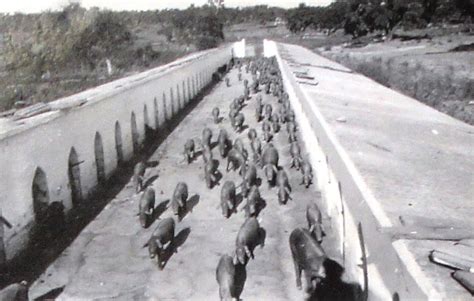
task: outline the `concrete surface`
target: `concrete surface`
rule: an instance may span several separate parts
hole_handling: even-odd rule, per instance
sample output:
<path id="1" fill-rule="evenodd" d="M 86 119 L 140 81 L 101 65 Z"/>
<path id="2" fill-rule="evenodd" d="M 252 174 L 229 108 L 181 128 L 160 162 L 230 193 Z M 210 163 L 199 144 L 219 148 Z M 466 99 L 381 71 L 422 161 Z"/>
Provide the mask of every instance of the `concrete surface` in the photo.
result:
<path id="1" fill-rule="evenodd" d="M 7 260 L 13 259 L 28 242 L 30 230 L 38 213 L 34 208 L 39 204 L 46 206 L 53 202 L 62 202 L 67 211 L 78 205 L 80 200 L 73 204 L 73 186 L 69 178 L 69 171 L 72 154 L 75 152 L 74 169 L 80 169 L 75 173 L 80 180 L 74 181 L 84 199 L 97 188 L 99 169 L 106 179 L 113 173 L 118 165 L 118 155 L 117 148 L 121 149 L 124 161 L 128 161 L 134 154 L 136 145 L 140 145 L 144 141 L 146 125 L 154 129 L 160 128 L 181 109 L 212 79 L 212 74 L 219 67 L 229 62 L 232 56 L 232 45 L 227 45 L 221 48 L 196 53 L 173 62 L 135 75 L 117 80 L 50 103 L 54 111 L 15 121 L 0 121 L 0 205 L 4 217 L 14 226 L 10 229 L 5 228 L 4 242 L 6 247 Z M 39 169 L 44 173 L 43 187 L 46 197 L 40 199 L 34 196 L 32 187 Z M 86 102 L 79 106 L 74 106 L 82 101 Z"/>
<path id="2" fill-rule="evenodd" d="M 219 205 L 220 189 L 225 180 L 232 179 L 238 185 L 242 181 L 236 172 L 225 172 L 226 161 L 221 159 L 216 148 L 212 152 L 220 162 L 219 170 L 223 175 L 219 185 L 210 190 L 205 187 L 203 167 L 201 155 L 189 165 L 183 163 L 182 149 L 186 138 L 201 138 L 201 131 L 206 125 L 213 130 L 213 142 L 217 137 L 219 128 L 226 128 L 232 139 L 241 136 L 250 153 L 246 129 L 240 135 L 232 131 L 228 118 L 229 102 L 243 92 L 243 83 L 237 81 L 237 70 L 233 69 L 230 74 L 231 87 L 227 88 L 223 83 L 218 84 L 179 125 L 148 160 L 158 162 L 157 167 L 148 169 L 146 174 L 148 178 L 159 175 L 152 185 L 157 192 L 157 204 L 169 199 L 178 181 L 186 181 L 189 187 L 189 194 L 195 207 L 177 226 L 176 232 L 181 244 L 177 253 L 170 258 L 162 272 L 148 257 L 148 251 L 143 246 L 158 222 L 145 230 L 141 228 L 136 215 L 138 208 L 137 198 L 133 195 L 131 187 L 125 187 L 94 221 L 87 226 L 74 242 L 44 273 L 30 288 L 30 297 L 35 298 L 53 289 L 65 286 L 59 300 L 218 300 L 218 288 L 214 272 L 221 254 L 234 252 L 236 234 L 245 218 L 242 211 L 226 220 L 222 215 Z M 307 202 L 321 202 L 320 194 L 313 185 L 307 189 L 299 185 L 301 179 L 300 172 L 289 169 L 289 147 L 285 130 L 276 136 L 274 143 L 280 151 L 280 163 L 288 173 L 293 190 L 292 199 L 286 206 L 278 206 L 276 189 L 269 190 L 264 182 L 260 187 L 260 191 L 267 205 L 260 214 L 261 225 L 266 231 L 265 247 L 255 249 L 255 260 L 248 262 L 245 282 L 241 299 L 246 300 L 301 300 L 302 296 L 295 286 L 295 276 L 288 243 L 289 234 L 296 227 L 306 225 L 305 210 Z M 326 236 L 323 246 L 330 256 L 340 263 L 338 248 L 331 244 L 333 233 L 327 216 L 324 216 Z M 253 116 L 255 95 L 244 108 L 245 124 L 255 128 L 261 137 L 261 124 L 257 124 Z M 218 106 L 224 119 L 217 125 L 212 123 L 211 112 L 214 106 Z M 275 103 L 275 97 L 263 95 L 264 102 Z M 172 216 L 168 208 L 159 218 Z M 250 75 L 243 72 L 244 78 L 251 79 Z M 259 169 L 259 177 L 263 175 Z"/>
<path id="3" fill-rule="evenodd" d="M 444 240 L 454 241 L 474 235 L 474 128 L 452 118 L 399 93 L 384 87 L 367 78 L 353 73 L 347 68 L 321 57 L 302 47 L 278 43 L 279 52 L 292 72 L 305 72 L 314 78 L 315 85 L 300 83 L 298 88 L 320 113 L 329 132 L 337 139 L 349 161 L 353 164 L 372 198 L 365 199 L 378 221 L 378 231 L 391 238 L 402 263 L 427 295 L 441 298 L 463 300 L 472 297 L 450 277 L 448 268 L 442 274 L 440 267 L 427 262 L 429 250 L 442 245 Z M 369 257 L 382 259 L 384 255 L 371 253 Z M 352 204 L 352 209 L 361 205 Z M 393 271 L 378 271 L 382 274 Z"/>

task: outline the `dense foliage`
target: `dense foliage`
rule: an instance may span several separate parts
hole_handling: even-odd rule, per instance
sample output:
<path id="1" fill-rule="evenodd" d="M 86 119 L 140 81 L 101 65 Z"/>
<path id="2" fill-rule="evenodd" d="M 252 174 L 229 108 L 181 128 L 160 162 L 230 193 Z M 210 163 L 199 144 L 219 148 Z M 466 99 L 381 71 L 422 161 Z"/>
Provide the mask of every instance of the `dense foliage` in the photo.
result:
<path id="1" fill-rule="evenodd" d="M 432 22 L 462 22 L 471 20 L 474 15 L 474 0 L 388 0 L 384 1 L 380 0 L 338 0 L 325 7 L 308 7 L 302 4 L 297 8 L 293 9 L 287 11 L 287 28 L 294 33 L 303 31 L 308 27 L 320 29 L 327 29 L 334 30 L 340 28 L 344 28 L 345 32 L 355 37 L 362 36 L 370 32 L 381 31 L 386 34 L 390 32 L 395 26 L 399 25 L 410 28 L 423 27 Z"/>

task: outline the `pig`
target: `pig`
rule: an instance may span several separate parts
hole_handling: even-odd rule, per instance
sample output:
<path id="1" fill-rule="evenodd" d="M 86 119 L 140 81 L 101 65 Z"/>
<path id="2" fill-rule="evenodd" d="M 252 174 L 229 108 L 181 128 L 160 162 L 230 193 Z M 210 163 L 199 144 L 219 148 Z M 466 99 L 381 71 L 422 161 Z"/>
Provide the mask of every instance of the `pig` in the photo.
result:
<path id="1" fill-rule="evenodd" d="M 141 162 L 138 162 L 134 167 L 133 175 L 132 178 L 132 182 L 134 186 L 136 194 L 137 193 L 139 193 L 143 188 L 143 181 L 146 168 L 145 163 Z"/>
<path id="2" fill-rule="evenodd" d="M 301 272 L 304 271 L 305 279 L 305 300 L 309 300 L 311 296 L 317 288 L 317 286 L 326 278 L 326 273 L 324 263 L 327 259 L 327 257 L 324 251 L 320 245 L 311 235 L 307 229 L 297 228 L 291 232 L 289 239 L 289 243 L 295 268 L 296 282 L 297 289 L 302 289 L 301 276 Z"/>
<path id="3" fill-rule="evenodd" d="M 270 164 L 276 166 L 274 167 L 278 167 L 279 159 L 279 155 L 277 149 L 272 145 L 274 144 L 270 143 L 265 147 L 265 149 L 262 156 L 262 161 L 263 165 L 265 165 Z"/>
<path id="4" fill-rule="evenodd" d="M 255 94 L 259 92 L 259 85 L 258 81 L 256 81 L 252 83 L 252 92 Z"/>
<path id="5" fill-rule="evenodd" d="M 270 94 L 270 83 L 267 83 L 265 86 L 265 94 Z"/>
<path id="6" fill-rule="evenodd" d="M 212 111 L 213 120 L 215 124 L 218 124 L 219 122 L 219 117 L 220 111 L 218 107 L 214 107 Z"/>
<path id="7" fill-rule="evenodd" d="M 195 148 L 195 144 L 193 139 L 188 139 L 185 144 L 184 147 L 184 152 L 185 160 L 186 160 L 188 164 L 193 160 L 194 156 Z"/>
<path id="8" fill-rule="evenodd" d="M 264 119 L 269 121 L 271 120 L 272 112 L 272 106 L 270 104 L 266 104 L 264 110 Z"/>
<path id="9" fill-rule="evenodd" d="M 244 115 L 242 113 L 238 113 L 235 117 L 234 119 L 234 123 L 233 125 L 236 132 L 241 132 L 242 130 L 245 119 Z"/>
<path id="10" fill-rule="evenodd" d="M 261 121 L 262 117 L 263 108 L 262 105 L 258 105 L 257 103 L 257 106 L 255 108 L 255 113 L 256 121 L 259 122 Z"/>
<path id="11" fill-rule="evenodd" d="M 254 185 L 255 186 L 251 186 L 250 191 L 247 196 L 247 203 L 245 207 L 245 216 L 248 217 L 255 217 L 258 215 L 261 203 L 261 198 L 258 186 Z"/>
<path id="12" fill-rule="evenodd" d="M 230 109 L 229 113 L 229 117 L 230 123 L 233 128 L 235 127 L 235 118 L 238 114 L 239 113 L 237 109 L 233 107 L 233 108 Z"/>
<path id="13" fill-rule="evenodd" d="M 279 119 L 278 114 L 274 113 L 271 118 L 271 121 L 272 129 L 274 133 L 278 133 L 280 129 Z"/>
<path id="14" fill-rule="evenodd" d="M 271 164 L 265 164 L 263 168 L 266 180 L 267 180 L 268 186 L 270 188 L 275 186 L 276 184 L 276 178 L 278 170 L 277 169 L 275 165 Z"/>
<path id="15" fill-rule="evenodd" d="M 221 192 L 221 207 L 224 217 L 229 218 L 230 215 L 232 211 L 235 211 L 236 207 L 236 189 L 235 185 L 233 181 L 226 181 L 222 187 Z"/>
<path id="16" fill-rule="evenodd" d="M 218 145 L 220 154 L 222 158 L 225 158 L 231 146 L 231 143 L 228 137 L 227 131 L 225 129 L 221 129 L 219 133 L 218 140 Z"/>
<path id="17" fill-rule="evenodd" d="M 278 187 L 278 194 L 279 204 L 281 205 L 286 204 L 287 200 L 290 198 L 291 187 L 289 183 L 288 177 L 286 173 L 283 169 L 282 169 L 278 171 L 277 176 L 276 182 Z"/>
<path id="18" fill-rule="evenodd" d="M 313 177 L 312 170 L 312 168 L 308 161 L 305 160 L 302 165 L 302 180 L 301 184 L 304 184 L 306 188 L 307 188 L 311 185 Z"/>
<path id="19" fill-rule="evenodd" d="M 301 156 L 301 152 L 299 144 L 296 142 L 292 142 L 291 146 L 290 147 L 290 153 L 292 158 L 290 167 L 292 168 L 294 167 L 297 169 L 295 170 L 300 170 L 301 166 L 303 160 Z"/>
<path id="20" fill-rule="evenodd" d="M 244 92 L 244 98 L 248 100 L 249 98 L 250 100 L 250 91 L 249 87 L 245 87 Z"/>
<path id="21" fill-rule="evenodd" d="M 279 120 L 281 124 L 287 123 L 286 122 L 286 108 L 285 110 L 284 106 L 280 106 L 279 113 Z"/>
<path id="22" fill-rule="evenodd" d="M 147 228 L 150 224 L 152 221 L 154 211 L 155 201 L 155 191 L 152 187 L 148 187 L 142 195 L 139 201 L 139 217 L 140 223 L 143 228 Z"/>
<path id="23" fill-rule="evenodd" d="M 234 148 L 232 148 L 229 152 L 227 158 L 227 164 L 226 171 L 229 171 L 229 168 L 232 164 L 232 169 L 235 170 L 245 164 L 246 160 L 243 154 L 238 150 Z"/>
<path id="24" fill-rule="evenodd" d="M 251 143 L 254 139 L 258 138 L 257 137 L 257 133 L 255 129 L 254 128 L 250 128 L 252 129 L 249 129 L 248 133 L 248 137 Z"/>
<path id="25" fill-rule="evenodd" d="M 291 143 L 295 142 L 297 141 L 297 137 L 296 132 L 290 132 L 288 138 L 288 142 Z"/>
<path id="26" fill-rule="evenodd" d="M 242 153 L 243 156 L 246 161 L 248 157 L 248 153 L 244 146 L 243 142 L 240 138 L 236 138 L 234 141 L 233 147 L 241 153 Z"/>
<path id="27" fill-rule="evenodd" d="M 248 80 L 246 79 L 245 78 L 243 83 L 245 88 L 248 87 Z M 248 70 L 247 68 L 246 70 Z M 248 71 L 247 72 L 248 74 Z"/>
<path id="28" fill-rule="evenodd" d="M 271 132 L 271 123 L 269 121 L 265 120 L 262 125 L 262 128 L 264 141 L 268 143 L 272 138 L 273 136 Z"/>
<path id="29" fill-rule="evenodd" d="M 203 146 L 202 153 L 204 163 L 206 163 L 213 160 L 213 156 L 212 151 L 209 145 L 206 144 Z"/>
<path id="30" fill-rule="evenodd" d="M 310 202 L 307 206 L 306 213 L 306 217 L 310 234 L 315 238 L 318 243 L 322 243 L 324 233 L 323 232 L 322 219 L 322 215 L 318 207 L 315 202 Z"/>
<path id="31" fill-rule="evenodd" d="M 207 188 L 212 189 L 213 186 L 217 179 L 216 180 L 217 166 L 216 161 L 215 161 L 211 159 L 205 163 L 204 169 L 205 175 L 205 179 Z"/>
<path id="32" fill-rule="evenodd" d="M 261 229 L 259 223 L 255 217 L 249 217 L 244 223 L 239 230 L 236 240 L 236 246 L 234 260 L 234 264 L 239 264 L 246 265 L 249 258 L 254 259 L 254 248 L 259 244 L 262 248 L 264 243 L 263 240 L 263 229 Z"/>
<path id="33" fill-rule="evenodd" d="M 242 74 L 239 70 L 238 75 L 238 81 L 242 81 Z"/>
<path id="34" fill-rule="evenodd" d="M 0 291 L 0 300 L 5 301 L 28 301 L 28 292 L 29 290 L 27 281 L 22 281 L 19 283 L 14 283 L 7 286 Z"/>
<path id="35" fill-rule="evenodd" d="M 179 217 L 185 212 L 186 208 L 186 203 L 188 196 L 188 189 L 187 184 L 183 182 L 179 182 L 174 190 L 171 202 L 171 205 L 173 213 Z"/>
<path id="36" fill-rule="evenodd" d="M 207 127 L 203 129 L 202 134 L 202 141 L 203 145 L 208 145 L 210 148 L 211 144 L 212 136 L 212 131 L 208 128 Z"/>
<path id="37" fill-rule="evenodd" d="M 250 165 L 246 170 L 246 171 L 243 176 L 243 181 L 241 185 L 241 189 L 242 193 L 243 196 L 247 197 L 250 187 L 257 185 L 257 171 L 255 165 Z"/>
<path id="38" fill-rule="evenodd" d="M 164 252 L 168 247 L 172 245 L 174 239 L 175 231 L 175 222 L 173 218 L 169 217 L 160 221 L 155 229 L 152 234 L 149 240 L 145 246 L 148 246 L 149 256 L 152 259 L 156 258 L 156 261 L 159 269 L 162 270 L 164 266 L 163 258 L 164 256 Z"/>
<path id="39" fill-rule="evenodd" d="M 289 135 L 292 132 L 296 132 L 297 128 L 296 127 L 296 123 L 293 121 L 288 121 L 287 124 L 287 131 Z"/>
<path id="40" fill-rule="evenodd" d="M 223 254 L 220 259 L 216 271 L 216 279 L 219 285 L 219 295 L 221 301 L 227 301 L 231 300 L 234 301 L 238 301 L 236 289 L 236 274 L 235 267 L 233 263 L 233 258 L 227 254 Z"/>
<path id="41" fill-rule="evenodd" d="M 295 120 L 295 114 L 293 110 L 291 109 L 290 108 L 287 112 L 287 121 L 292 122 L 296 121 Z"/>
<path id="42" fill-rule="evenodd" d="M 230 87 L 230 79 L 227 77 L 225 77 L 225 82 L 227 87 Z"/>
<path id="43" fill-rule="evenodd" d="M 253 158 L 255 163 L 259 162 L 261 159 L 262 152 L 262 148 L 260 140 L 261 139 L 255 138 L 251 143 L 250 145 L 253 153 Z"/>

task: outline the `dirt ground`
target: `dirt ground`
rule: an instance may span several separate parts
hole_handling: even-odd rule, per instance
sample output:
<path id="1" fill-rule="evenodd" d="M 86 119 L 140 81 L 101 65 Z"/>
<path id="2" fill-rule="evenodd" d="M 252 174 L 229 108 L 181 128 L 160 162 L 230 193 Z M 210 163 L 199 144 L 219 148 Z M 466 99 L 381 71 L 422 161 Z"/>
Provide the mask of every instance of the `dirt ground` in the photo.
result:
<path id="1" fill-rule="evenodd" d="M 243 203 L 239 207 L 239 212 L 226 220 L 222 215 L 219 203 L 221 187 L 226 180 L 232 180 L 238 185 L 241 181 L 237 172 L 225 172 L 226 161 L 221 159 L 215 147 L 212 154 L 220 161 L 219 171 L 222 175 L 218 185 L 210 190 L 205 186 L 202 156 L 197 157 L 190 165 L 184 163 L 182 152 L 184 143 L 189 137 L 200 141 L 202 129 L 207 126 L 213 130 L 212 141 L 216 141 L 219 128 L 225 128 L 233 139 L 241 137 L 250 153 L 247 136 L 248 128 L 255 128 L 261 137 L 261 125 L 253 118 L 255 94 L 243 109 L 246 128 L 240 135 L 232 130 L 227 116 L 230 101 L 243 92 L 243 84 L 237 80 L 237 71 L 235 67 L 229 74 L 231 87 L 227 88 L 222 81 L 191 111 L 148 160 L 159 162 L 156 167 L 148 168 L 145 175 L 157 193 L 156 202 L 161 212 L 159 219 L 172 216 L 171 209 L 165 208 L 178 181 L 185 181 L 188 185 L 192 210 L 177 224 L 175 238 L 179 245 L 178 250 L 167 262 L 164 270 L 159 271 L 155 263 L 149 258 L 147 249 L 143 247 L 159 221 L 154 222 L 148 229 L 141 228 L 137 217 L 138 200 L 130 185 L 124 187 L 96 218 L 81 233 L 76 239 L 39 278 L 30 288 L 30 299 L 45 295 L 59 295 L 58 300 L 218 300 L 218 287 L 215 277 L 215 270 L 221 254 L 233 254 L 237 233 L 244 220 Z M 305 209 L 308 202 L 321 202 L 320 194 L 313 185 L 306 189 L 300 185 L 301 172 L 289 168 L 289 148 L 286 131 L 278 133 L 273 141 L 280 154 L 280 164 L 288 173 L 293 191 L 292 198 L 286 206 L 278 206 L 276 188 L 269 189 L 264 182 L 259 188 L 266 205 L 259 216 L 260 224 L 266 231 L 265 247 L 255 249 L 255 259 L 249 262 L 245 271 L 241 271 L 243 290 L 240 297 L 244 300 L 300 300 L 303 294 L 296 289 L 294 270 L 288 243 L 289 234 L 294 228 L 306 226 Z M 328 243 L 334 234 L 329 225 L 328 217 L 324 217 L 326 237 L 323 245 L 330 257 L 338 261 L 336 249 Z M 219 106 L 223 120 L 218 124 L 212 123 L 211 110 Z M 264 103 L 276 103 L 275 97 L 262 94 Z M 251 79 L 250 75 L 243 72 L 244 78 Z M 259 178 L 263 176 L 262 171 L 258 170 Z"/>

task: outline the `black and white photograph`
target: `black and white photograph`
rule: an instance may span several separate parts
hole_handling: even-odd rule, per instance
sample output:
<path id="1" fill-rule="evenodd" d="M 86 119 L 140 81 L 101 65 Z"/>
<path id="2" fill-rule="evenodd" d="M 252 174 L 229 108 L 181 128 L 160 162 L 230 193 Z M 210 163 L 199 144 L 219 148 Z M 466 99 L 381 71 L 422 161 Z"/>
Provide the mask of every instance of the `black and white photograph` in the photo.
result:
<path id="1" fill-rule="evenodd" d="M 142 301 L 317 301 L 474 300 L 474 0 L 1 0 L 0 5 L 0 301 Z"/>

